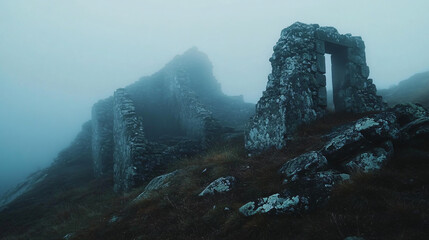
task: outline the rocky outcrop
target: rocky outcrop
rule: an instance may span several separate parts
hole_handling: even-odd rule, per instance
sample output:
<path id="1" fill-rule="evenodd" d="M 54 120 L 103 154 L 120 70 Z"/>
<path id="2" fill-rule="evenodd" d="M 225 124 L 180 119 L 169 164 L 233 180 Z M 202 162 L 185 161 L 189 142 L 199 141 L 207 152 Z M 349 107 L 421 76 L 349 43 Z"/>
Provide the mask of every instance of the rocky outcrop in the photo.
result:
<path id="1" fill-rule="evenodd" d="M 41 182 L 45 179 L 47 175 L 46 171 L 42 170 L 34 173 L 27 177 L 26 180 L 19 184 L 14 188 L 10 190 L 3 194 L 0 198 L 0 211 L 8 204 L 23 194 L 34 188 L 37 184 Z"/>
<path id="2" fill-rule="evenodd" d="M 209 195 L 213 195 L 217 193 L 222 193 L 230 191 L 235 183 L 236 180 L 235 177 L 231 176 L 226 176 L 228 177 L 221 177 L 217 179 L 208 185 L 198 196 L 202 197 L 203 196 Z"/>
<path id="3" fill-rule="evenodd" d="M 429 139 L 429 124 L 428 111 L 419 105 L 408 104 L 406 105 L 398 105 L 383 112 L 362 118 L 352 123 L 341 126 L 333 130 L 323 138 L 324 146 L 316 151 L 310 151 L 288 161 L 280 168 L 279 173 L 284 177 L 283 184 L 283 189 L 276 194 L 249 202 L 240 208 L 241 213 L 248 216 L 260 213 L 272 213 L 276 214 L 295 213 L 314 209 L 325 203 L 329 198 L 332 188 L 337 184 L 350 179 L 350 174 L 357 172 L 367 172 L 376 171 L 382 168 L 394 154 L 394 144 L 399 144 L 403 141 L 422 137 Z"/>
<path id="4" fill-rule="evenodd" d="M 281 32 L 280 39 L 274 47 L 274 52 L 270 60 L 272 67 L 272 72 L 268 77 L 267 87 L 256 106 L 256 114 L 250 122 L 246 132 L 246 138 L 245 142 L 246 148 L 250 153 L 259 153 L 272 147 L 279 149 L 285 147 L 287 141 L 298 126 L 315 120 L 325 115 L 327 103 L 325 68 L 325 62 L 324 53 L 332 53 L 333 90 L 335 110 L 358 113 L 385 109 L 385 105 L 380 97 L 376 95 L 376 88 L 371 79 L 368 79 L 369 71 L 365 58 L 365 45 L 361 38 L 349 35 L 340 35 L 334 27 L 319 27 L 319 25 L 309 25 L 297 22 Z"/>
<path id="5" fill-rule="evenodd" d="M 69 147 L 61 151 L 55 159 L 51 166 L 45 169 L 37 171 L 28 176 L 26 179 L 0 196 L 0 211 L 16 200 L 22 199 L 21 196 L 23 196 L 34 189 L 40 190 L 44 186 L 54 182 L 59 184 L 58 188 L 65 188 L 64 183 L 68 176 L 62 176 L 62 180 L 53 180 L 56 176 L 50 170 L 55 168 L 60 165 L 80 165 L 76 163 L 84 163 L 84 165 L 89 165 L 91 152 L 91 141 L 92 125 L 90 120 L 82 125 L 82 128 L 76 137 L 72 142 Z"/>

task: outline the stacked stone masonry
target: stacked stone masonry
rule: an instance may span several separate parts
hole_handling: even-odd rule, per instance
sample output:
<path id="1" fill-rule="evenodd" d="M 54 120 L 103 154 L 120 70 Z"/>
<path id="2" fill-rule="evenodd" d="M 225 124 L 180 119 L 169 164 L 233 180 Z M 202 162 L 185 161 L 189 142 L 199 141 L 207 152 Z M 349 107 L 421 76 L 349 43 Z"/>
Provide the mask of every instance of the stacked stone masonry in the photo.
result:
<path id="1" fill-rule="evenodd" d="M 94 172 L 97 177 L 113 175 L 115 191 L 127 191 L 155 176 L 164 173 L 166 164 L 186 156 L 191 156 L 204 150 L 215 140 L 236 135 L 240 130 L 244 129 L 245 122 L 253 113 L 254 105 L 246 103 L 241 98 L 225 96 L 222 92 L 220 86 L 213 75 L 212 66 L 206 55 L 194 48 L 176 57 L 160 71 L 148 77 L 144 77 L 135 83 L 116 91 L 113 97 L 100 101 L 94 105 L 92 113 L 92 141 Z"/>
<path id="2" fill-rule="evenodd" d="M 309 25 L 297 22 L 282 31 L 280 39 L 274 47 L 274 52 L 270 60 L 272 67 L 272 72 L 268 77 L 267 87 L 256 106 L 256 113 L 247 126 L 245 144 L 247 150 L 251 153 L 259 153 L 272 147 L 279 149 L 284 148 L 298 126 L 315 120 L 325 115 L 327 111 L 326 70 L 324 53 L 332 54 L 332 67 L 333 95 L 335 107 L 335 111 L 359 113 L 373 111 L 383 110 L 386 106 L 381 97 L 376 95 L 376 88 L 369 76 L 369 69 L 366 64 L 364 43 L 361 38 L 349 34 L 341 35 L 334 27 L 321 27 L 315 24 Z"/>

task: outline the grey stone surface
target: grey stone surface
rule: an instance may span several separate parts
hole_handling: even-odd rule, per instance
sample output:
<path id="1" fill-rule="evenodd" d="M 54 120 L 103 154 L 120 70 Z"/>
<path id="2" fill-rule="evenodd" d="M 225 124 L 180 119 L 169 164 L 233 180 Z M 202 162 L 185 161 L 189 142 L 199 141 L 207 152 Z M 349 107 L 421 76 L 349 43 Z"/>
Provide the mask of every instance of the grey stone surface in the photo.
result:
<path id="1" fill-rule="evenodd" d="M 201 196 L 212 195 L 219 193 L 222 193 L 230 191 L 235 183 L 236 180 L 235 177 L 231 176 L 226 176 L 228 177 L 221 177 L 210 183 L 198 196 L 203 197 Z"/>
<path id="2" fill-rule="evenodd" d="M 199 153 L 208 147 L 215 141 L 237 135 L 237 133 L 243 131 L 245 124 L 254 111 L 254 105 L 244 102 L 242 96 L 231 97 L 222 93 L 220 85 L 213 75 L 211 63 L 205 54 L 194 48 L 189 50 L 182 55 L 178 55 L 161 70 L 151 76 L 145 77 L 126 87 L 116 91 L 114 97 L 100 101 L 94 105 L 92 112 L 92 154 L 95 175 L 114 174 L 114 187 L 116 191 L 126 191 L 161 173 L 164 166 L 172 161 Z"/>
<path id="3" fill-rule="evenodd" d="M 142 121 L 136 114 L 134 104 L 124 89 L 119 89 L 115 91 L 114 97 L 113 120 L 114 155 L 113 153 L 114 165 L 113 169 L 114 175 L 114 187 L 115 191 L 126 191 L 146 180 L 146 173 L 151 172 L 156 164 L 151 157 L 146 154 L 148 150 L 148 145 L 144 135 Z"/>
<path id="4" fill-rule="evenodd" d="M 389 141 L 382 145 L 385 145 L 382 147 L 377 147 L 365 152 L 359 154 L 351 160 L 345 164 L 345 168 L 349 170 L 349 172 L 357 172 L 355 171 L 367 172 L 381 169 L 392 156 L 394 152 L 393 146 L 392 142 Z"/>
<path id="5" fill-rule="evenodd" d="M 269 213 L 275 213 L 298 212 L 297 210 L 303 206 L 301 205 L 306 205 L 306 199 L 299 196 L 285 197 L 281 197 L 279 193 L 268 196 L 270 197 L 261 198 L 254 202 L 249 202 L 242 206 L 239 210 L 244 216 L 251 216 L 256 214 Z"/>
<path id="6" fill-rule="evenodd" d="M 372 114 L 334 129 L 322 138 L 325 145 L 316 151 L 310 151 L 288 161 L 280 168 L 279 173 L 284 176 L 283 185 L 278 194 L 262 198 L 247 203 L 240 208 L 240 212 L 247 216 L 259 213 L 292 214 L 315 209 L 327 202 L 334 186 L 350 179 L 350 174 L 357 172 L 369 172 L 381 169 L 394 154 L 394 146 L 404 140 L 429 136 L 429 119 L 427 110 L 416 105 L 400 105 L 376 114 Z"/>
<path id="7" fill-rule="evenodd" d="M 367 149 L 371 149 L 387 141 L 396 140 L 399 138 L 400 133 L 396 115 L 391 112 L 384 112 L 360 119 L 350 124 L 345 125 L 336 129 L 326 136 L 327 142 L 323 148 L 322 153 L 329 161 L 336 162 L 340 162 L 345 158 L 353 156 L 355 154 L 364 152 Z"/>
<path id="8" fill-rule="evenodd" d="M 313 171 L 311 172 L 319 171 L 327 167 L 328 162 L 324 156 L 320 152 L 312 151 L 301 155 L 295 158 L 290 160 L 283 165 L 279 171 L 282 174 L 289 178 L 294 178 L 307 172 Z"/>
<path id="9" fill-rule="evenodd" d="M 339 34 L 335 28 L 329 27 L 320 27 L 314 24 L 310 25 L 297 22 L 282 31 L 280 38 L 274 48 L 274 52 L 271 58 L 272 72 L 268 77 L 267 87 L 256 106 L 256 113 L 249 123 L 246 132 L 245 147 L 251 153 L 259 153 L 272 147 L 279 149 L 286 147 L 286 142 L 298 126 L 315 120 L 325 115 L 327 102 L 326 97 L 326 89 L 325 66 L 323 54 L 328 53 L 332 54 L 333 73 L 333 82 L 335 110 L 358 113 L 372 111 L 383 110 L 385 106 L 380 97 L 376 95 L 376 87 L 368 77 L 369 71 L 365 58 L 365 45 L 360 37 Z"/>
<path id="10" fill-rule="evenodd" d="M 180 171 L 178 170 L 172 172 L 156 177 L 150 181 L 146 187 L 145 187 L 144 191 L 135 198 L 134 201 L 138 201 L 140 200 L 149 198 L 153 192 L 167 187 L 170 186 L 170 182 L 171 182 L 173 177 L 177 175 Z"/>

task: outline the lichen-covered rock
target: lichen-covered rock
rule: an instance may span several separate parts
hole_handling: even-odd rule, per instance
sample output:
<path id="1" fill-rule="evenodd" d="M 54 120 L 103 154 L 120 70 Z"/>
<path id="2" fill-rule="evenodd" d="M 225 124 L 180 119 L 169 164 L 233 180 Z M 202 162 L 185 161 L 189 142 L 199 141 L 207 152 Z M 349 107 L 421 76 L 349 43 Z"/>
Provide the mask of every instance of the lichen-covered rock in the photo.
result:
<path id="1" fill-rule="evenodd" d="M 145 187 L 144 191 L 135 198 L 134 201 L 138 201 L 140 200 L 149 198 L 153 192 L 167 187 L 169 186 L 172 179 L 175 176 L 181 171 L 177 170 L 172 172 L 156 177 L 150 181 L 146 187 Z"/>
<path id="2" fill-rule="evenodd" d="M 340 183 L 344 181 L 349 180 L 350 176 L 347 174 L 339 172 L 335 170 L 327 170 L 313 173 L 309 173 L 299 177 L 290 181 L 285 181 L 284 188 L 282 194 L 286 196 L 293 196 L 298 195 L 306 198 L 307 203 L 302 210 L 311 210 L 316 208 L 325 203 L 329 197 L 332 189 L 335 184 Z"/>
<path id="3" fill-rule="evenodd" d="M 217 193 L 221 193 L 230 191 L 235 183 L 236 180 L 235 177 L 231 176 L 226 176 L 228 177 L 221 177 L 217 179 L 208 185 L 198 196 L 202 197 L 203 196 L 209 195 L 213 195 Z"/>
<path id="4" fill-rule="evenodd" d="M 360 119 L 351 124 L 346 125 L 339 128 L 327 135 L 327 144 L 322 148 L 322 153 L 329 161 L 340 162 L 346 158 L 352 156 L 363 149 L 367 148 L 371 149 L 375 146 L 386 141 L 399 139 L 399 126 L 395 115 L 391 112 L 384 112 Z"/>
<path id="5" fill-rule="evenodd" d="M 244 216 L 251 216 L 256 214 L 269 213 L 274 213 L 276 214 L 290 212 L 290 213 L 297 212 L 301 209 L 304 204 L 304 207 L 307 203 L 306 198 L 298 196 L 287 197 L 283 197 L 277 193 L 265 198 L 261 198 L 254 202 L 249 202 L 242 206 L 239 210 Z"/>
<path id="6" fill-rule="evenodd" d="M 407 124 L 411 122 L 420 118 L 429 117 L 429 112 L 422 106 L 418 104 L 406 103 L 408 104 L 398 104 L 388 110 L 394 112 L 396 115 L 398 120 L 398 124 L 402 127 Z"/>
<path id="7" fill-rule="evenodd" d="M 323 147 L 317 151 L 310 151 L 286 162 L 279 171 L 284 177 L 282 190 L 277 194 L 249 202 L 240 208 L 241 213 L 248 216 L 258 213 L 272 213 L 279 214 L 300 212 L 315 209 L 327 202 L 335 185 L 351 179 L 349 174 L 357 172 L 368 172 L 381 169 L 394 154 L 394 145 L 410 139 L 429 136 L 429 118 L 426 110 L 418 105 L 399 105 L 386 111 L 364 117 L 348 124 L 343 125 L 336 128 L 322 138 L 325 143 Z"/>
<path id="8" fill-rule="evenodd" d="M 324 54 L 328 53 L 332 54 L 334 97 L 336 111 L 342 111 L 359 113 L 364 112 L 382 110 L 387 106 L 376 93 L 376 88 L 371 79 L 368 79 L 369 71 L 365 58 L 365 45 L 360 37 L 354 37 L 349 34 L 343 35 L 339 34 L 335 28 L 329 27 L 320 27 L 315 24 L 309 25 L 297 22 L 282 31 L 280 38 L 274 48 L 274 52 L 271 58 L 272 71 L 269 75 L 266 89 L 256 106 L 256 113 L 247 126 L 245 138 L 245 145 L 250 154 L 259 153 L 272 147 L 279 149 L 285 147 L 287 141 L 298 126 L 308 123 L 325 115 L 327 106 L 326 91 L 325 63 Z"/>
<path id="9" fill-rule="evenodd" d="M 392 157 L 393 153 L 393 143 L 389 141 L 384 144 L 384 148 L 382 147 L 377 147 L 365 152 L 359 154 L 350 161 L 345 164 L 345 168 L 349 170 L 349 172 L 354 172 L 358 171 L 367 172 L 381 169 L 384 164 Z"/>
<path id="10" fill-rule="evenodd" d="M 249 202 L 242 206 L 239 210 L 243 215 L 248 216 L 254 215 L 260 213 L 286 214 L 295 213 L 301 213 L 305 211 L 312 210 L 325 203 L 329 197 L 331 190 L 335 184 L 342 182 L 350 178 L 349 174 L 340 173 L 336 171 L 330 170 L 329 171 L 313 172 L 307 172 L 303 175 L 284 182 L 284 189 L 281 193 L 274 194 L 268 197 L 260 198 L 258 200 Z"/>
<path id="11" fill-rule="evenodd" d="M 295 178 L 302 174 L 306 172 L 314 172 L 319 171 L 326 167 L 328 162 L 324 156 L 320 153 L 315 151 L 310 152 L 306 153 L 299 156 L 286 162 L 281 168 L 279 172 L 289 178 Z"/>

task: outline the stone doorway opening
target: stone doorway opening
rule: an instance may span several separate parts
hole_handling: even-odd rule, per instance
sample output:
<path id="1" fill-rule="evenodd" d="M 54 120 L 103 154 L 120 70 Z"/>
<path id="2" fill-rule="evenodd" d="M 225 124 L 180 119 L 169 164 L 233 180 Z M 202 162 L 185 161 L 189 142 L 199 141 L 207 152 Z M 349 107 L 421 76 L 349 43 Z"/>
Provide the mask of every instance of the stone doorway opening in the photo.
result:
<path id="1" fill-rule="evenodd" d="M 335 112 L 335 108 L 333 100 L 333 96 L 332 79 L 332 69 L 331 56 L 333 55 L 325 53 L 327 54 L 324 54 L 325 60 L 325 67 L 326 71 L 325 75 L 326 77 L 326 81 L 327 101 L 327 110 L 330 112 Z"/>
<path id="2" fill-rule="evenodd" d="M 324 53 L 325 61 L 325 74 L 326 78 L 327 100 L 327 110 L 333 112 L 337 112 L 345 109 L 341 109 L 344 96 L 340 95 L 340 89 L 343 88 L 346 77 L 347 55 L 347 47 L 332 43 L 328 42 L 325 42 L 325 55 Z"/>

